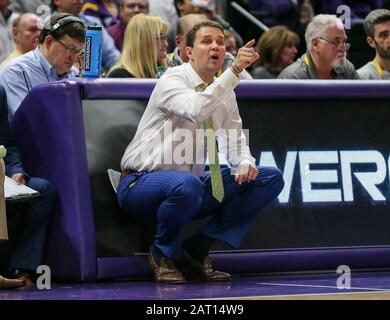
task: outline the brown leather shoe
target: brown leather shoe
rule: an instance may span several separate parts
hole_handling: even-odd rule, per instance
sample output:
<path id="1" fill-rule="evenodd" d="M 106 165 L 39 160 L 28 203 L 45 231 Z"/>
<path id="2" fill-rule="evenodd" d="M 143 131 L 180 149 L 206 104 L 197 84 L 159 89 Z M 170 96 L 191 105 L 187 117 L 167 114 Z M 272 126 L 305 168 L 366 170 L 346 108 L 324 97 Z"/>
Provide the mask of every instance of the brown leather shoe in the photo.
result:
<path id="1" fill-rule="evenodd" d="M 148 260 L 154 272 L 155 277 L 155 281 L 161 283 L 173 283 L 177 284 L 186 282 L 186 280 L 182 273 L 179 271 L 173 261 L 165 257 L 161 257 L 159 265 L 155 261 L 150 251 L 150 255 L 148 256 Z"/>
<path id="2" fill-rule="evenodd" d="M 182 258 L 180 261 L 180 266 L 191 271 L 193 275 L 197 277 L 201 277 L 205 281 L 212 282 L 223 281 L 227 281 L 231 280 L 231 276 L 229 273 L 218 271 L 213 270 L 211 258 L 209 255 L 204 258 L 203 265 L 198 262 L 189 256 L 187 252 L 183 250 Z"/>
<path id="3" fill-rule="evenodd" d="M 25 280 L 24 278 L 18 279 L 10 279 L 0 276 L 0 289 L 12 289 L 21 287 L 25 285 Z"/>

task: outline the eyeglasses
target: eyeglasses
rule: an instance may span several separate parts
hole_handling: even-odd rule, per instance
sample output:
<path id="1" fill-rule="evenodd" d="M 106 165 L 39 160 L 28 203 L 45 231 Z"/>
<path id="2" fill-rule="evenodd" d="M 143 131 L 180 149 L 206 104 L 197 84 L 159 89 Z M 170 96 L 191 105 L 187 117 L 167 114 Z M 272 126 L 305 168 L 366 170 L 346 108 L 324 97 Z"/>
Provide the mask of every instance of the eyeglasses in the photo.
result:
<path id="1" fill-rule="evenodd" d="M 64 47 L 67 52 L 68 53 L 72 55 L 77 55 L 77 57 L 82 57 L 84 54 L 84 49 L 78 49 L 78 50 L 72 47 L 70 47 L 66 45 L 62 42 L 59 40 L 55 40 L 59 43 Z"/>
<path id="2" fill-rule="evenodd" d="M 341 41 L 340 40 L 332 41 L 329 40 L 325 38 L 319 37 L 319 39 L 323 40 L 333 45 L 337 48 L 339 47 L 343 47 L 347 52 L 351 46 L 351 44 L 346 42 L 345 40 Z"/>
<path id="3" fill-rule="evenodd" d="M 141 10 L 146 10 L 148 9 L 148 5 L 142 4 L 128 3 L 130 4 L 126 4 L 125 7 L 128 9 L 135 9 L 135 7 L 138 7 L 140 11 Z"/>

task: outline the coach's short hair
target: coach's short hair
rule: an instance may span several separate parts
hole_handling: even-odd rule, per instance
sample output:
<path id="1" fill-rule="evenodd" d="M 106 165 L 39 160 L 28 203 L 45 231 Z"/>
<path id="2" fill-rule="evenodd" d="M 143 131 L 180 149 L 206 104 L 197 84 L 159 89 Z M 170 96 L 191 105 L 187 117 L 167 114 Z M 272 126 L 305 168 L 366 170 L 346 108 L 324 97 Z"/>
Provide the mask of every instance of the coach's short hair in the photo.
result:
<path id="1" fill-rule="evenodd" d="M 195 39 L 196 33 L 202 28 L 207 27 L 211 27 L 220 29 L 222 32 L 223 34 L 224 30 L 224 29 L 221 24 L 215 21 L 209 20 L 205 21 L 203 21 L 195 25 L 187 32 L 186 37 L 186 43 L 188 47 L 193 47 Z"/>

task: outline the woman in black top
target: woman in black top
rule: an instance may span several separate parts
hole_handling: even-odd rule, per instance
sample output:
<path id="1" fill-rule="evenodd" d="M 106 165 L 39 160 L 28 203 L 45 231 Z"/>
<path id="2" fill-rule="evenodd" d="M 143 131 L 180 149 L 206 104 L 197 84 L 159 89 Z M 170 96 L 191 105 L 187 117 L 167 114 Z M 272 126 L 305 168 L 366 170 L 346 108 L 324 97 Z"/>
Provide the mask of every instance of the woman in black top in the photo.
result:
<path id="1" fill-rule="evenodd" d="M 123 46 L 120 59 L 118 63 L 112 67 L 107 76 L 107 77 L 124 78 L 134 77 L 135 78 L 154 78 L 160 75 L 161 71 L 158 65 L 163 66 L 164 71 L 167 65 L 166 60 L 167 36 L 167 26 L 160 17 L 150 16 L 142 14 L 138 14 L 131 19 L 126 28 Z"/>

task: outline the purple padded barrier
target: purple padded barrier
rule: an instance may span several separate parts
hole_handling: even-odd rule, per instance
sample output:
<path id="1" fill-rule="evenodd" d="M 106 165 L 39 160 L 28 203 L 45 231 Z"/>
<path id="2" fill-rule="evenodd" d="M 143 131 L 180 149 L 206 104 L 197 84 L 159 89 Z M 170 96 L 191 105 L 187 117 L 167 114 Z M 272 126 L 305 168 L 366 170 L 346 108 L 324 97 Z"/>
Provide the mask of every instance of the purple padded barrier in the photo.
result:
<path id="1" fill-rule="evenodd" d="M 269 99 L 274 98 L 278 99 L 301 98 L 332 98 L 336 97 L 345 98 L 368 97 L 372 96 L 379 97 L 389 97 L 389 85 L 387 81 L 361 80 L 314 80 L 242 80 L 235 90 L 237 97 L 241 99 Z M 128 79 L 124 80 L 114 79 L 100 79 L 93 82 L 87 81 L 83 83 L 84 91 L 84 95 L 86 99 L 127 99 L 131 98 L 136 99 L 149 99 L 151 93 L 157 80 L 145 79 Z"/>
<path id="2" fill-rule="evenodd" d="M 361 80 L 287 80 L 242 80 L 239 85 L 235 90 L 237 96 L 241 99 L 257 98 L 264 99 L 276 98 L 281 99 L 297 98 L 301 99 L 324 98 L 347 98 L 368 97 L 372 96 L 379 97 L 389 97 L 389 84 L 383 81 Z"/>
<path id="3" fill-rule="evenodd" d="M 75 82 L 60 82 L 41 85 L 34 88 L 24 100 L 14 116 L 11 125 L 14 134 L 23 154 L 30 155 L 23 159 L 28 171 L 33 175 L 49 179 L 59 192 L 59 202 L 49 230 L 45 263 L 51 267 L 52 274 L 54 278 L 87 280 L 96 278 L 96 265 L 95 232 L 90 192 L 83 123 L 79 84 Z"/>
<path id="4" fill-rule="evenodd" d="M 216 268 L 234 274 L 266 273 L 281 272 L 336 270 L 340 265 L 347 265 L 352 269 L 389 268 L 390 264 L 390 247 L 360 247 L 338 248 L 319 248 L 292 250 L 264 250 L 225 252 L 227 253 L 218 252 L 212 253 L 212 258 Z M 98 258 L 98 279 L 110 279 L 114 274 L 119 278 L 150 278 L 154 276 L 146 260 L 145 256 L 139 255 L 139 256 L 116 258 Z"/>
<path id="5" fill-rule="evenodd" d="M 84 96 L 85 98 L 90 100 L 111 99 L 149 99 L 153 89 L 157 81 L 153 79 L 137 79 L 133 78 L 125 79 L 115 79 L 98 79 L 94 81 L 89 81 L 87 80 L 83 82 Z"/>

